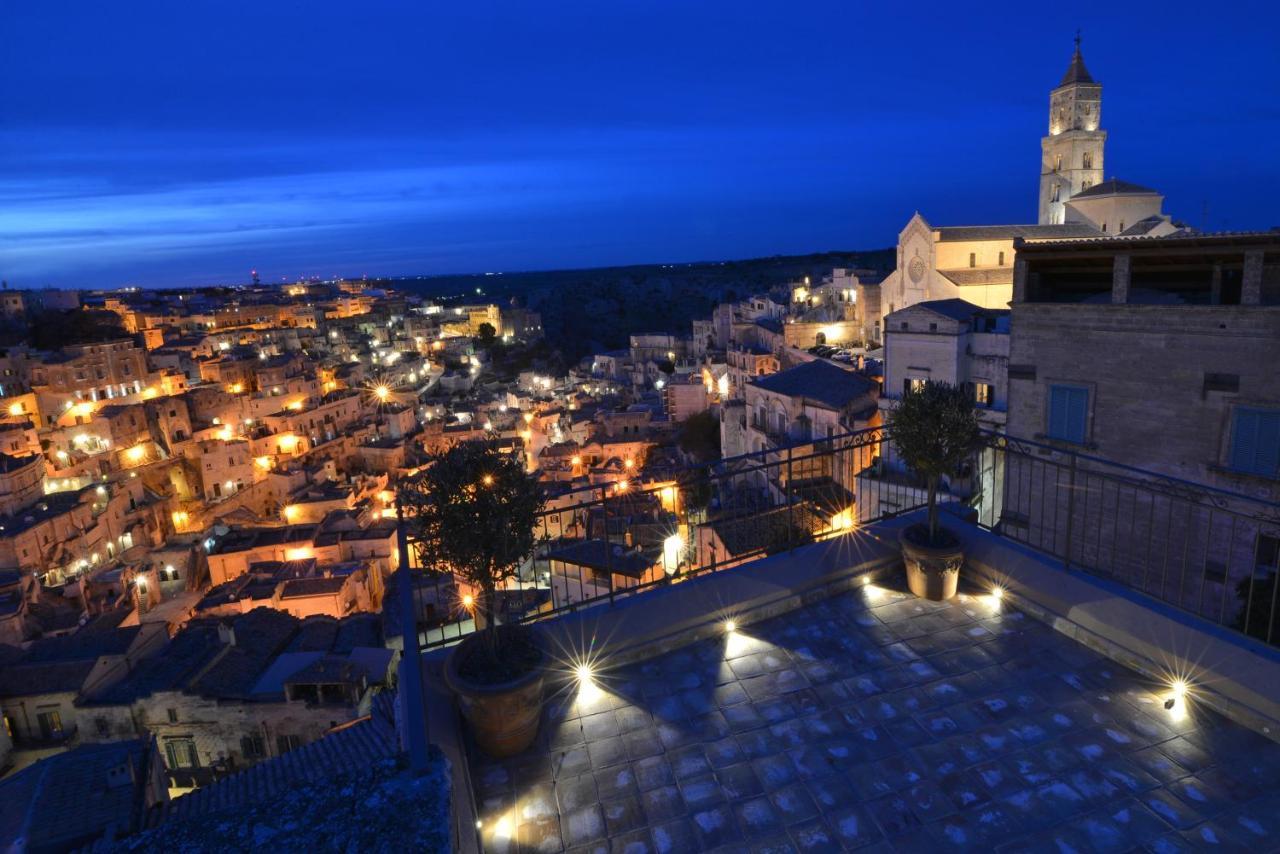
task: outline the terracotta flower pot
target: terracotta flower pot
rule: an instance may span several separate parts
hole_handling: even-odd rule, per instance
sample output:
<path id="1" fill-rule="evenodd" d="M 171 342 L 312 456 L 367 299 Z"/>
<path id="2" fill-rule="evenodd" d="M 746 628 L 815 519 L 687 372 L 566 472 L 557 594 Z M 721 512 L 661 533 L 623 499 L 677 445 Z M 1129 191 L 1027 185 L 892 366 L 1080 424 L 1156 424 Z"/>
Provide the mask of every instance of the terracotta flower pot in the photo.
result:
<path id="1" fill-rule="evenodd" d="M 538 665 L 522 675 L 505 682 L 484 684 L 463 677 L 458 670 L 459 658 L 467 645 L 485 642 L 483 637 L 473 636 L 454 649 L 447 659 L 445 673 L 447 683 L 457 696 L 461 711 L 482 751 L 494 758 L 505 758 L 522 752 L 534 742 L 538 733 L 543 702 L 544 671 L 545 655 Z"/>
<path id="2" fill-rule="evenodd" d="M 947 532 L 952 544 L 940 546 L 928 545 L 928 527 L 923 525 L 912 525 L 902 531 L 900 539 L 909 590 L 918 597 L 934 601 L 942 601 L 952 598 L 957 592 L 959 574 L 964 561 L 964 551 L 959 539 Z"/>

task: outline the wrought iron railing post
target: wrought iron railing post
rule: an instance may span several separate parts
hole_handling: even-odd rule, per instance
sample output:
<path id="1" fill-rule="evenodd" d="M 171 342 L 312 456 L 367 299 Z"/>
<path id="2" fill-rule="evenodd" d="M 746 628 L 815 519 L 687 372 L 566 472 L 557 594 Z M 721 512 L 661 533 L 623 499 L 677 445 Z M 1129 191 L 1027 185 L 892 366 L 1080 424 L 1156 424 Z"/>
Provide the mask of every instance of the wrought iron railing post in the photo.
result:
<path id="1" fill-rule="evenodd" d="M 413 771 L 424 773 L 429 765 L 426 709 L 422 663 L 414 598 L 414 588 L 403 510 L 398 495 L 395 502 L 397 522 L 398 558 L 403 580 L 401 587 L 401 612 L 403 636 L 403 648 L 399 671 L 399 686 L 401 714 L 401 740 Z"/>
<path id="2" fill-rule="evenodd" d="M 609 599 L 612 607 L 614 601 L 614 585 L 612 567 L 612 550 L 609 529 L 608 496 L 608 489 L 606 484 L 601 487 L 601 502 L 603 521 L 605 552 L 605 562 L 608 579 Z"/>
<path id="3" fill-rule="evenodd" d="M 787 450 L 786 491 L 786 500 L 788 511 L 788 519 L 787 536 L 789 549 L 794 549 L 796 537 L 792 488 L 792 456 L 793 446 L 788 445 Z"/>
<path id="4" fill-rule="evenodd" d="M 1067 520 L 1063 561 L 1064 569 L 1069 569 L 1071 565 L 1074 521 L 1075 492 L 1077 459 L 1076 454 L 1070 453 L 1070 459 L 1067 504 Z"/>

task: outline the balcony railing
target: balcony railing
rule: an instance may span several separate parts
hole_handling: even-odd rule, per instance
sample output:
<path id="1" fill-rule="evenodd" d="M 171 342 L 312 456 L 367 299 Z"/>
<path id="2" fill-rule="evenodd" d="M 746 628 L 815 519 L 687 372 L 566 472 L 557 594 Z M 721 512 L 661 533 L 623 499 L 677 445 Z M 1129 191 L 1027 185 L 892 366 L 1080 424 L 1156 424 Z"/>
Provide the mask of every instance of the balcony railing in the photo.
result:
<path id="1" fill-rule="evenodd" d="M 556 498 L 538 517 L 538 550 L 506 590 L 499 591 L 495 608 L 502 621 L 536 620 L 638 594 L 846 532 L 925 505 L 924 484 L 898 464 L 885 430 L 874 428 L 831 438 L 792 444 L 681 471 L 671 480 L 641 484 L 592 486 Z M 1032 442 L 992 434 L 946 484 L 940 500 L 979 526 L 1062 560 L 1067 568 L 1103 576 L 1176 607 L 1270 643 L 1280 643 L 1276 579 L 1280 572 L 1280 504 L 1224 491 Z M 415 593 L 421 643 L 427 647 L 455 642 L 475 628 L 469 603 L 481 594 L 449 571 L 422 571 L 410 542 L 411 563 L 420 573 Z"/>

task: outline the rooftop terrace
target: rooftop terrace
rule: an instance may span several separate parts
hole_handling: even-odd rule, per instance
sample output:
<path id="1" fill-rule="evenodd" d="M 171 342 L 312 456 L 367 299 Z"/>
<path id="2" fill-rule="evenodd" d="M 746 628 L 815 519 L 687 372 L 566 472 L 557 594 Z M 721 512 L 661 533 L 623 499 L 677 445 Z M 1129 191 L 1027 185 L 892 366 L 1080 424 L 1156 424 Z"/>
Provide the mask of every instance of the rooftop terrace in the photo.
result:
<path id="1" fill-rule="evenodd" d="M 1166 711 L 1169 686 L 1128 670 L 987 593 L 973 588 L 948 603 L 931 603 L 879 584 L 869 585 L 615 669 L 603 669 L 589 684 L 564 683 L 548 710 L 538 745 L 512 760 L 497 763 L 472 754 L 472 777 L 484 851 L 626 850 L 637 851 L 1041 850 L 1183 850 L 1221 843 L 1254 847 L 1280 833 L 1280 745 L 1193 703 Z"/>
<path id="2" fill-rule="evenodd" d="M 1276 505 L 1080 455 L 1059 460 L 1051 449 L 998 436 L 972 463 L 969 483 L 956 483 L 947 523 L 966 548 L 962 595 L 947 604 L 917 600 L 901 590 L 900 529 L 921 517 L 919 489 L 865 476 L 868 451 L 883 450 L 880 433 L 737 458 L 706 474 L 718 512 L 739 511 L 758 535 L 728 554 L 703 548 L 716 520 L 675 502 L 677 520 L 663 543 L 680 559 L 668 577 L 513 616 L 538 625 L 555 660 L 538 743 L 514 759 L 496 762 L 476 752 L 440 675 L 447 647 L 473 628 L 465 619 L 429 635 L 424 667 L 427 737 L 454 763 L 454 834 L 461 851 L 1149 850 L 1197 850 L 1214 845 L 1270 850 L 1280 828 L 1280 648 L 1276 647 L 1274 559 L 1260 563 L 1249 544 L 1280 526 Z M 546 511 L 545 533 L 552 548 L 581 537 L 596 503 L 620 517 L 632 493 Z M 818 473 L 854 496 L 851 512 L 833 514 L 803 488 Z M 763 536 L 770 515 L 799 518 L 812 510 L 822 522 L 780 538 Z M 685 476 L 674 487 L 638 486 L 674 500 L 698 483 Z M 538 557 L 519 590 L 544 590 Z"/>

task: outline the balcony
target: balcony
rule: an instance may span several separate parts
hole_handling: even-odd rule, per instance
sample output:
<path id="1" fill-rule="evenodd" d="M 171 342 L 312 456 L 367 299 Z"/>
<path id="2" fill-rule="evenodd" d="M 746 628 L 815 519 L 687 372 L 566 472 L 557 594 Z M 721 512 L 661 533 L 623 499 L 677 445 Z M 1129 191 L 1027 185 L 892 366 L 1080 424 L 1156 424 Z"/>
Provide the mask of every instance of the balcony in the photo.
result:
<path id="1" fill-rule="evenodd" d="M 460 850 L 564 850 L 603 845 L 640 850 L 848 850 L 865 846 L 891 850 L 1069 847 L 1077 850 L 1196 849 L 1218 840 L 1263 851 L 1280 830 L 1280 657 L 1258 601 L 1274 595 L 1252 567 L 1241 575 L 1231 544 L 1246 525 L 1275 525 L 1268 507 L 995 437 L 974 462 L 967 523 L 955 520 L 969 554 L 960 597 L 946 604 L 917 601 L 901 589 L 897 533 L 919 510 L 868 520 L 854 529 L 801 532 L 788 547 L 723 570 L 692 556 L 681 575 L 643 590 L 539 616 L 559 658 L 538 743 L 523 755 L 499 763 L 469 751 L 439 675 L 444 649 L 424 656 L 432 738 L 454 762 L 455 824 Z M 1181 555 L 1221 549 L 1222 584 Z M 596 673 L 585 683 L 568 678 L 588 638 Z M 879 434 L 841 437 L 846 458 L 884 442 Z M 1187 593 L 1199 578 L 1245 597 Z M 714 480 L 717 493 L 731 493 L 731 475 Z M 1126 545 L 1118 534 L 1148 519 Z M 1168 513 L 1177 526 L 1154 525 L 1149 518 Z M 1165 541 L 1159 548 L 1137 548 L 1149 535 Z"/>

